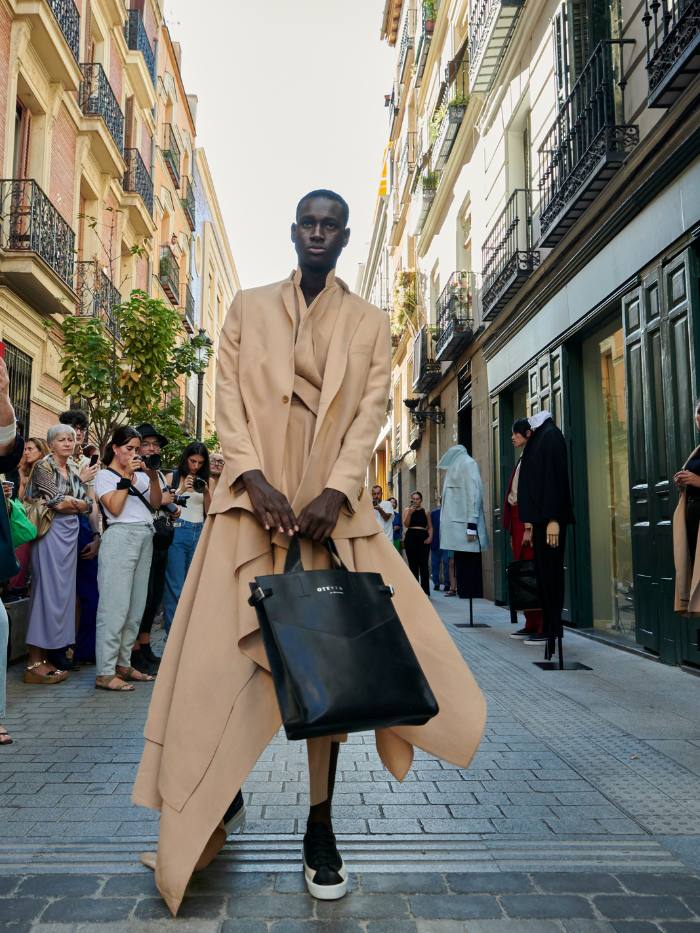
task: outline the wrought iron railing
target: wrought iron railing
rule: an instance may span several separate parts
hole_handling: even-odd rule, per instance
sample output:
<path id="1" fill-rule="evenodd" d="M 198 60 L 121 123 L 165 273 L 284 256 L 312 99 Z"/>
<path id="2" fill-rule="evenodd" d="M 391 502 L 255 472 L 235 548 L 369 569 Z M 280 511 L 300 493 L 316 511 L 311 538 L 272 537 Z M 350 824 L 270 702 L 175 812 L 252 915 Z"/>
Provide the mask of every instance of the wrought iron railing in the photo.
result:
<path id="1" fill-rule="evenodd" d="M 184 411 L 184 423 L 186 434 L 191 437 L 195 436 L 196 430 L 196 408 L 194 402 L 186 396 L 185 398 Z"/>
<path id="2" fill-rule="evenodd" d="M 413 381 L 412 386 L 413 392 L 425 393 L 440 381 L 441 371 L 441 364 L 436 360 L 435 349 L 435 328 L 423 326 L 413 341 Z"/>
<path id="3" fill-rule="evenodd" d="M 195 305 L 194 298 L 188 284 L 184 284 L 184 304 L 182 308 L 185 326 L 189 333 L 194 333 L 195 327 Z"/>
<path id="4" fill-rule="evenodd" d="M 56 19 L 76 62 L 79 62 L 80 52 L 80 15 L 73 0 L 47 0 L 49 5 Z"/>
<path id="5" fill-rule="evenodd" d="M 161 251 L 159 265 L 159 280 L 163 289 L 171 301 L 175 306 L 179 305 L 179 264 L 173 252 L 168 245 L 163 245 Z"/>
<path id="6" fill-rule="evenodd" d="M 123 180 L 123 187 L 125 192 L 134 192 L 140 195 L 149 214 L 153 215 L 154 201 L 154 189 L 152 180 L 138 149 L 125 149 L 124 156 L 127 167 Z"/>
<path id="7" fill-rule="evenodd" d="M 700 32 L 700 0 L 650 0 L 645 0 L 645 12 L 642 18 L 646 33 L 646 40 L 649 106 L 669 106 L 690 82 L 697 72 L 697 63 Z M 664 88 L 673 77 L 670 87 Z"/>
<path id="8" fill-rule="evenodd" d="M 189 225 L 192 232 L 195 228 L 195 215 L 196 209 L 194 192 L 191 180 L 185 177 L 182 189 L 182 195 L 181 202 Z"/>
<path id="9" fill-rule="evenodd" d="M 398 183 L 399 191 L 402 192 L 408 174 L 414 170 L 416 162 L 417 132 L 407 132 L 403 144 L 398 173 Z"/>
<path id="10" fill-rule="evenodd" d="M 482 248 L 482 267 L 483 281 L 482 300 L 484 313 L 490 310 L 498 295 L 502 282 L 519 271 L 531 271 L 539 262 L 539 254 L 531 250 L 531 189 L 516 189 L 509 198 L 502 212 L 494 223 Z"/>
<path id="11" fill-rule="evenodd" d="M 402 433 L 401 416 L 401 412 L 398 412 L 396 416 L 399 419 L 396 424 L 395 429 L 395 452 L 397 457 L 400 456 L 402 448 Z"/>
<path id="12" fill-rule="evenodd" d="M 9 342 L 5 340 L 5 354 L 4 358 L 9 380 L 9 394 L 17 421 L 23 425 L 24 429 L 21 433 L 26 438 L 31 437 L 30 424 L 31 396 L 32 386 L 32 357 Z"/>
<path id="13" fill-rule="evenodd" d="M 0 180 L 0 248 L 7 250 L 30 251 L 37 253 L 62 280 L 73 289 L 74 283 L 74 260 L 75 234 L 67 222 L 35 181 L 28 179 Z"/>
<path id="14" fill-rule="evenodd" d="M 568 96 L 561 105 L 556 119 L 539 149 L 539 184 L 541 191 L 540 230 L 543 236 L 556 217 L 587 181 L 602 159 L 608 156 L 627 152 L 639 142 L 638 127 L 625 125 L 625 91 L 626 81 L 623 63 L 623 46 L 629 43 L 634 44 L 634 40 L 604 40 L 599 43 Z"/>
<path id="15" fill-rule="evenodd" d="M 96 261 L 82 261 L 77 263 L 77 292 L 79 299 L 77 311 L 79 315 L 94 317 L 102 321 L 110 333 L 118 340 L 120 339 L 119 327 L 114 312 L 114 307 L 121 304 L 122 298 L 120 293 Z"/>
<path id="16" fill-rule="evenodd" d="M 80 86 L 79 97 L 81 109 L 84 114 L 101 116 L 121 154 L 123 152 L 124 132 L 124 117 L 102 65 L 98 63 L 82 63 L 81 67 L 83 74 L 83 79 Z"/>
<path id="17" fill-rule="evenodd" d="M 434 21 L 436 16 L 439 3 L 427 2 L 424 1 L 422 8 L 422 26 L 420 35 L 417 40 L 414 58 L 415 64 L 415 75 L 416 87 L 420 86 L 424 72 L 428 54 L 432 39 L 434 27 Z"/>
<path id="18" fill-rule="evenodd" d="M 436 301 L 436 318 L 437 328 L 435 354 L 437 359 L 454 359 L 449 353 L 461 352 L 462 345 L 468 342 L 474 330 L 473 301 L 475 274 L 465 271 L 452 273 L 442 292 Z M 459 347 L 451 346 L 459 343 Z"/>
<path id="19" fill-rule="evenodd" d="M 140 51 L 143 55 L 148 71 L 155 89 L 156 81 L 156 64 L 153 50 L 144 25 L 140 11 L 135 9 L 127 10 L 128 18 L 124 26 L 124 34 L 129 50 Z"/>
<path id="20" fill-rule="evenodd" d="M 180 172 L 181 152 L 173 128 L 171 124 L 164 124 L 164 145 L 162 150 L 162 154 L 174 185 L 178 190 L 180 186 Z"/>
<path id="21" fill-rule="evenodd" d="M 414 46 L 416 26 L 416 9 L 408 9 L 406 13 L 400 46 L 399 59 L 399 74 L 403 76 L 403 72 L 409 52 Z"/>

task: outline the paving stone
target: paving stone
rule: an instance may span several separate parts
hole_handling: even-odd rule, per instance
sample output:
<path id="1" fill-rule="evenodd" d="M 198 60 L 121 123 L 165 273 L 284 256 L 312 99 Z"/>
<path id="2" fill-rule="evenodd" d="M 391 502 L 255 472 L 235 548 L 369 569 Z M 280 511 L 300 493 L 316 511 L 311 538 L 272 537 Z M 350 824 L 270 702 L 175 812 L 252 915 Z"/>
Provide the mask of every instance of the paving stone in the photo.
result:
<path id="1" fill-rule="evenodd" d="M 611 924 L 611 929 L 616 933 L 658 933 L 660 928 L 654 923 L 646 921 L 619 921 Z"/>
<path id="2" fill-rule="evenodd" d="M 600 895 L 593 898 L 595 906 L 605 918 L 613 920 L 636 919 L 645 920 L 690 919 L 692 915 L 687 907 L 675 897 L 659 895 L 639 896 L 611 895 Z"/>
<path id="3" fill-rule="evenodd" d="M 583 897 L 574 895 L 556 894 L 551 894 L 542 895 L 538 894 L 522 895 L 513 894 L 501 896 L 501 904 L 510 918 L 524 918 L 561 919 L 574 917 L 581 918 L 593 918 L 594 915 L 590 903 Z"/>
<path id="4" fill-rule="evenodd" d="M 555 922 L 548 920 L 481 920 L 479 921 L 470 921 L 464 926 L 468 933 L 556 933 L 560 933 L 560 928 Z"/>
<path id="5" fill-rule="evenodd" d="M 495 834 L 496 830 L 492 823 L 487 820 L 480 820 L 458 819 L 453 818 L 449 820 L 442 820 L 424 819 L 420 821 L 426 833 L 439 833 L 454 832 L 472 834 Z"/>
<path id="6" fill-rule="evenodd" d="M 497 832 L 505 834 L 523 834 L 545 836 L 550 836 L 551 832 L 547 824 L 543 820 L 533 819 L 513 820 L 502 818 L 504 819 L 494 819 L 492 823 Z"/>
<path id="7" fill-rule="evenodd" d="M 45 898 L 31 897 L 9 897 L 0 901 L 1 914 L 3 922 L 10 923 L 21 921 L 33 920 L 39 917 L 46 906 L 48 902 Z"/>
<path id="8" fill-rule="evenodd" d="M 157 889 L 153 872 L 148 871 L 135 874 L 126 874 L 109 877 L 100 891 L 100 897 L 132 897 L 142 894 L 156 896 Z M 201 878 L 201 872 L 192 877 Z"/>
<path id="9" fill-rule="evenodd" d="M 96 894 L 102 885 L 102 880 L 99 876 L 93 875 L 63 874 L 38 874 L 28 876 L 24 878 L 17 892 L 19 896 L 48 896 L 68 895 L 76 897 Z"/>
<path id="10" fill-rule="evenodd" d="M 397 834 L 410 833 L 416 833 L 420 834 L 422 831 L 421 827 L 417 820 L 404 820 L 395 818 L 390 820 L 369 820 L 368 822 L 370 833 L 384 834 L 387 833 Z"/>
<path id="11" fill-rule="evenodd" d="M 687 895 L 700 895 L 700 879 L 697 875 L 667 874 L 657 875 L 639 872 L 641 873 L 625 873 L 617 874 L 617 878 L 626 889 L 635 893 L 644 894 L 663 894 L 680 896 Z"/>
<path id="12" fill-rule="evenodd" d="M 64 824 L 60 823 L 66 827 L 62 836 L 69 836 L 89 838 L 100 837 L 110 837 L 116 834 L 121 824 L 117 822 L 105 822 L 91 821 L 88 825 L 83 821 L 79 822 Z"/>
<path id="13" fill-rule="evenodd" d="M 366 925 L 367 933 L 416 933 L 416 923 L 412 920 L 372 920 Z M 285 933 L 285 931 L 280 931 L 280 933 Z"/>
<path id="14" fill-rule="evenodd" d="M 462 921 L 446 920 L 435 920 L 417 919 L 415 922 L 416 933 L 464 933 L 468 930 L 466 926 Z"/>
<path id="15" fill-rule="evenodd" d="M 606 834 L 607 830 L 598 823 L 593 820 L 577 819 L 557 819 L 552 817 L 545 820 L 554 833 L 559 834 L 577 835 L 578 834 Z"/>
<path id="16" fill-rule="evenodd" d="M 621 886 L 612 874 L 592 871 L 567 872 L 532 872 L 531 877 L 535 885 L 547 893 L 583 894 L 616 893 L 621 891 Z"/>
<path id="17" fill-rule="evenodd" d="M 411 911 L 415 917 L 429 919 L 446 919 L 465 920 L 483 918 L 498 918 L 502 916 L 502 912 L 495 897 L 485 894 L 464 895 L 456 894 L 446 897 L 442 897 L 438 895 L 416 895 L 409 898 Z"/>
<path id="18" fill-rule="evenodd" d="M 563 926 L 567 933 L 614 933 L 613 926 L 606 921 L 581 919 L 571 919 L 564 921 Z"/>
<path id="19" fill-rule="evenodd" d="M 316 901 L 316 914 L 319 920 L 331 920 L 347 918 L 368 919 L 393 919 L 408 918 L 408 907 L 407 902 L 404 898 L 388 893 L 355 894 L 335 901 Z"/>
<path id="20" fill-rule="evenodd" d="M 302 895 L 298 896 L 289 894 L 279 895 L 246 895 L 229 898 L 227 905 L 227 916 L 233 918 L 257 918 L 271 920 L 281 918 L 287 919 L 302 918 L 309 918 L 313 915 L 314 905 L 312 898 Z"/>
<path id="21" fill-rule="evenodd" d="M 231 895 L 261 893 L 272 893 L 274 888 L 274 875 L 260 872 L 235 872 L 217 871 L 215 863 L 204 871 L 193 874 L 187 888 L 187 895 Z M 301 872 L 279 874 L 278 878 L 290 875 L 303 881 L 303 876 Z M 305 884 L 302 890 L 306 891 Z"/>
<path id="22" fill-rule="evenodd" d="M 227 920 L 221 925 L 220 933 L 267 933 L 268 929 L 267 922 L 260 920 L 239 919 L 235 920 Z"/>
<path id="23" fill-rule="evenodd" d="M 355 920 L 334 920 L 325 921 L 317 920 L 304 921 L 294 920 L 283 920 L 272 923 L 269 929 L 272 933 L 361 933 L 362 928 L 359 922 Z M 232 933 L 240 933 L 238 926 Z"/>
<path id="24" fill-rule="evenodd" d="M 178 913 L 178 919 L 218 919 L 222 914 L 226 898 L 219 896 L 187 896 L 183 900 Z M 136 920 L 165 920 L 172 921 L 172 913 L 161 896 L 157 897 L 146 897 L 137 902 L 133 915 Z"/>
<path id="25" fill-rule="evenodd" d="M 467 871 L 459 873 L 450 873 L 445 876 L 451 892 L 459 894 L 476 893 L 486 893 L 498 895 L 509 893 L 534 893 L 534 887 L 527 874 L 519 872 L 472 872 Z"/>
<path id="26" fill-rule="evenodd" d="M 412 872 L 408 871 L 400 873 L 362 873 L 360 879 L 363 893 L 389 893 L 412 894 L 422 893 L 433 894 L 447 894 L 447 887 L 441 875 L 433 872 Z"/>

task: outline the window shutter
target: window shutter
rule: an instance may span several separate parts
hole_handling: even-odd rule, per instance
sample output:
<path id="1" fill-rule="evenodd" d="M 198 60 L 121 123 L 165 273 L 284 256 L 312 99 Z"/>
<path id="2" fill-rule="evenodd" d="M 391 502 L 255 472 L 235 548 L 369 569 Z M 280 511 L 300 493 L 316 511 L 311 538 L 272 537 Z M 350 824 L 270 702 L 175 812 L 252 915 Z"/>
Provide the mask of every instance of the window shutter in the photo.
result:
<path id="1" fill-rule="evenodd" d="M 134 99 L 133 95 L 128 97 L 126 101 L 125 112 L 125 149 L 129 149 L 132 148 L 133 125 L 134 113 Z"/>
<path id="2" fill-rule="evenodd" d="M 566 4 L 563 4 L 553 18 L 553 31 L 554 53 L 555 77 L 558 102 L 561 104 L 568 95 L 569 91 L 569 67 L 567 41 L 567 21 Z"/>
<path id="3" fill-rule="evenodd" d="M 94 61 L 94 45 L 92 42 L 92 17 L 91 0 L 86 0 L 85 11 L 85 38 L 86 60 L 89 64 Z"/>
<path id="4" fill-rule="evenodd" d="M 32 120 L 30 111 L 25 109 L 23 114 L 24 118 L 24 146 L 21 171 L 21 178 L 28 178 L 29 174 L 29 159 L 30 153 L 31 131 Z"/>

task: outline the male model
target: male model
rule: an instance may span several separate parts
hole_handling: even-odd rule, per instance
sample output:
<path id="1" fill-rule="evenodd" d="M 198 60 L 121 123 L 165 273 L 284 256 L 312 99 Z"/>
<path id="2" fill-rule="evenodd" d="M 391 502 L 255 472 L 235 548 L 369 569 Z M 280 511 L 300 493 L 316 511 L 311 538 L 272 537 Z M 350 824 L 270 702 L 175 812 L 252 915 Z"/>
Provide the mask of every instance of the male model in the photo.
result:
<path id="1" fill-rule="evenodd" d="M 319 189 L 301 199 L 291 231 L 299 267 L 282 282 L 237 293 L 221 333 L 217 385 L 217 425 L 225 466 L 182 594 L 159 673 L 145 731 L 146 744 L 132 800 L 162 812 L 157 857 L 147 852 L 141 859 L 156 870 L 156 883 L 175 915 L 192 872 L 208 864 L 225 843 L 227 826 L 240 825 L 244 810 L 238 790 L 282 723 L 254 609 L 248 605 L 249 584 L 256 576 L 282 571 L 291 535 L 299 532 L 305 569 L 329 568 L 331 559 L 322 544 L 332 535 L 345 565 L 351 570 L 379 572 L 395 591 L 395 607 L 441 709 L 426 726 L 382 730 L 376 733 L 377 752 L 390 772 L 401 781 L 411 767 L 414 745 L 465 768 L 477 749 L 485 723 L 486 702 L 454 644 L 411 573 L 377 523 L 365 482 L 367 466 L 385 415 L 389 395 L 391 345 L 388 315 L 356 296 L 334 274 L 338 258 L 349 238 L 347 203 L 335 193 Z M 308 888 L 314 896 L 330 900 L 345 894 L 347 874 L 332 831 L 331 805 L 340 735 L 308 740 L 311 803 L 303 847 L 303 865 Z"/>

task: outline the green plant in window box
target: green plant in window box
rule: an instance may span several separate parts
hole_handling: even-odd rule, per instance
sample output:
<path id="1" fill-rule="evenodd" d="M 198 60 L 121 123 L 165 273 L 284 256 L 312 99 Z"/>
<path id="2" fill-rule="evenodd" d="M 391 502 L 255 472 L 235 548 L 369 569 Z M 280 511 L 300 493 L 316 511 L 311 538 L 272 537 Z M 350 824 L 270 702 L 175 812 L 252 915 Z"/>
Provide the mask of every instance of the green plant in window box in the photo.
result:
<path id="1" fill-rule="evenodd" d="M 439 173 L 436 171 L 428 171 L 422 178 L 422 182 L 423 190 L 436 190 L 439 183 Z"/>

